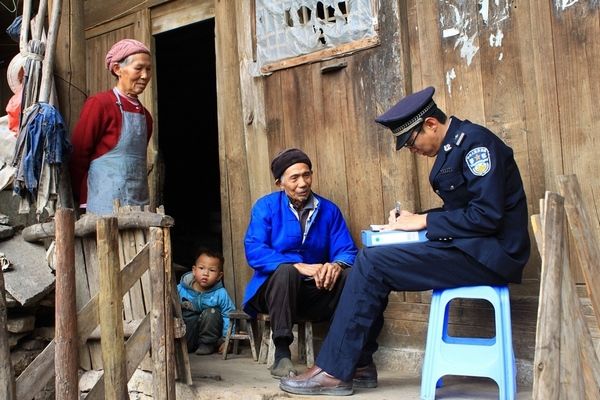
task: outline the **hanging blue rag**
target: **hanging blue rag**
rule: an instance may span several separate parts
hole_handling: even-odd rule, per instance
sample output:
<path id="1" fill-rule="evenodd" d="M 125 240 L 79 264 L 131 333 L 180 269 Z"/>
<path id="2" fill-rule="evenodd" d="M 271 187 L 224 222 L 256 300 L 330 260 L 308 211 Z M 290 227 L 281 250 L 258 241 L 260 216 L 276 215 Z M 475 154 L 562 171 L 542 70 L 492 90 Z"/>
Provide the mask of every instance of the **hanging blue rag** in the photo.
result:
<path id="1" fill-rule="evenodd" d="M 65 157 L 69 154 L 71 146 L 66 137 L 67 133 L 63 119 L 55 107 L 47 103 L 35 103 L 24 112 L 24 123 L 18 138 L 13 165 L 17 170 L 13 189 L 15 193 L 33 203 L 38 194 L 38 186 L 41 172 L 45 162 L 52 168 L 59 168 L 65 161 Z"/>

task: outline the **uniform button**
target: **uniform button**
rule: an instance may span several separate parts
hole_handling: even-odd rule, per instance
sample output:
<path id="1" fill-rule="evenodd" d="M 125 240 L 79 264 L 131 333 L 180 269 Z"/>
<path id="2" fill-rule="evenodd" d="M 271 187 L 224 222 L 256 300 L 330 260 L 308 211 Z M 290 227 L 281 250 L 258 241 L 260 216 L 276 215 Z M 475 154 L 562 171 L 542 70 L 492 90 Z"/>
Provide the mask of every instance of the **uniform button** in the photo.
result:
<path id="1" fill-rule="evenodd" d="M 453 240 L 453 238 L 451 237 L 449 237 L 448 240 Z"/>
<path id="2" fill-rule="evenodd" d="M 435 191 L 436 194 L 439 194 L 440 192 L 439 188 L 438 190 L 437 188 Z"/>
<path id="3" fill-rule="evenodd" d="M 451 185 L 450 188 L 452 191 L 454 189 L 454 185 Z"/>

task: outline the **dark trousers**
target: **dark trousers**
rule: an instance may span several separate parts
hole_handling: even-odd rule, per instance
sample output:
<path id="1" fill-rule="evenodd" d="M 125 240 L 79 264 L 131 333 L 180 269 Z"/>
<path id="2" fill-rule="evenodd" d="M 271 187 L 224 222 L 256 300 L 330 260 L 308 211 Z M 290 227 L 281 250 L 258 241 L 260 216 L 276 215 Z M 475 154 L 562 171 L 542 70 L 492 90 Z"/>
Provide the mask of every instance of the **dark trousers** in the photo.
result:
<path id="1" fill-rule="evenodd" d="M 317 322 L 330 320 L 338 303 L 346 278 L 350 269 L 345 269 L 340 275 L 332 290 L 317 289 L 314 280 L 300 274 L 292 264 L 281 264 L 277 269 L 261 287 L 257 293 L 248 303 L 252 307 L 259 313 L 264 313 L 269 315 L 274 340 L 278 338 L 287 338 L 290 344 L 293 340 L 292 325 L 300 320 L 309 320 Z"/>
<path id="2" fill-rule="evenodd" d="M 218 309 L 212 308 L 208 308 L 201 312 L 183 309 L 182 314 L 186 327 L 186 337 L 188 352 L 194 352 L 198 347 L 200 343 L 216 346 L 222 335 L 223 321 L 221 314 Z"/>
<path id="3" fill-rule="evenodd" d="M 442 248 L 430 246 L 425 243 L 412 243 L 408 244 L 373 247 L 360 250 L 344 288 L 327 336 L 317 358 L 316 364 L 332 375 L 345 381 L 350 381 L 357 365 L 363 365 L 370 361 L 378 346 L 376 341 L 383 326 L 383 313 L 387 305 L 390 291 L 421 291 L 462 286 L 485 285 L 506 285 L 506 280 L 456 248 Z"/>

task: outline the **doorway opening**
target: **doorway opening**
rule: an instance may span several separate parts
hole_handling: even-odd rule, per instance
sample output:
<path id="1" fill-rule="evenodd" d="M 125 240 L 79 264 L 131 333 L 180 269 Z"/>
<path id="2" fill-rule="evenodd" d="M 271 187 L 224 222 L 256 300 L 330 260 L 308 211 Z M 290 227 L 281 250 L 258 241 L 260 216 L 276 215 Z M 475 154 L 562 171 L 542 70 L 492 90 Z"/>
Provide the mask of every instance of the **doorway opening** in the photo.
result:
<path id="1" fill-rule="evenodd" d="M 214 18 L 155 35 L 157 91 L 157 115 L 160 156 L 162 160 L 162 187 L 158 204 L 164 204 L 166 214 L 174 218 L 175 224 L 171 231 L 173 262 L 189 270 L 193 264 L 196 251 L 200 247 L 208 247 L 222 252 L 220 186 L 216 82 L 215 29 Z M 204 61 L 198 63 L 191 60 L 199 58 Z"/>

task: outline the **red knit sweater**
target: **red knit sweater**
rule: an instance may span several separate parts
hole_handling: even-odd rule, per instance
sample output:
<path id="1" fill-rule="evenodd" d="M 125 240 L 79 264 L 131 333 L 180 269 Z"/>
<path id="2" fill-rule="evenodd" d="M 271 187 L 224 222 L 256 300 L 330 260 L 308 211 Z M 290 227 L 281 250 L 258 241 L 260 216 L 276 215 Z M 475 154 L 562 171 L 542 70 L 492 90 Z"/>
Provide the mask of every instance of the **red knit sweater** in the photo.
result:
<path id="1" fill-rule="evenodd" d="M 70 160 L 70 169 L 73 191 L 75 197 L 79 204 L 87 203 L 87 175 L 91 161 L 101 156 L 114 148 L 117 144 L 120 136 L 122 120 L 121 114 L 116 97 L 112 90 L 108 90 L 89 97 L 84 104 L 78 121 L 74 129 L 71 139 L 73 149 Z M 149 112 L 145 107 L 141 110 L 137 110 L 126 98 L 121 99 L 124 111 L 145 114 L 147 125 L 147 136 L 149 141 L 152 132 L 152 118 Z"/>

